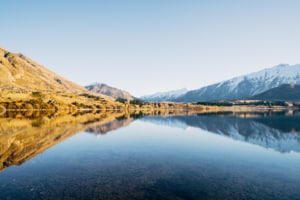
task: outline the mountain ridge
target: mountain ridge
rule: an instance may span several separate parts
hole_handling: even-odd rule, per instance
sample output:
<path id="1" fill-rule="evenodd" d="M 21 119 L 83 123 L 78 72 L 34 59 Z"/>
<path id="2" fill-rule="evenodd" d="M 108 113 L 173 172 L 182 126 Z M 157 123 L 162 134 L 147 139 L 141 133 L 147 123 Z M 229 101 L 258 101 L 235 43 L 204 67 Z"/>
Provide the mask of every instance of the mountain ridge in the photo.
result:
<path id="1" fill-rule="evenodd" d="M 80 108 L 101 108 L 121 106 L 123 105 L 117 102 L 111 97 L 100 94 L 93 94 L 83 87 L 61 76 L 32 60 L 28 57 L 20 53 L 13 53 L 2 48 L 0 48 L 0 104 L 7 109 L 39 109 L 72 110 Z"/>
<path id="2" fill-rule="evenodd" d="M 178 98 L 172 99 L 172 101 L 179 102 L 195 102 L 202 101 L 225 100 L 247 99 L 257 94 L 264 92 L 268 90 L 279 86 L 283 84 L 300 84 L 300 65 L 295 65 L 281 64 L 273 67 L 264 69 L 259 71 L 237 77 L 200 88 L 195 90 L 191 90 L 186 93 Z"/>
<path id="3" fill-rule="evenodd" d="M 87 91 L 84 88 L 53 72 L 41 65 L 40 65 L 29 58 L 20 53 L 12 53 L 8 51 L 3 48 L 0 48 L 0 86 L 2 90 L 9 89 L 14 90 L 18 90 L 22 92 L 31 91 L 54 91 L 74 93 L 82 93 Z"/>
<path id="4" fill-rule="evenodd" d="M 91 84 L 87 86 L 85 86 L 85 88 L 92 92 L 99 94 L 101 94 L 112 97 L 116 99 L 120 98 L 130 100 L 132 100 L 136 97 L 134 97 L 128 92 L 124 90 L 119 89 L 108 85 L 104 83 L 94 82 L 96 83 Z"/>
<path id="5" fill-rule="evenodd" d="M 280 85 L 293 83 L 294 84 L 300 84 L 300 65 L 295 65 L 281 64 L 275 66 L 271 68 L 267 68 L 259 71 L 237 77 L 211 85 L 187 92 L 186 94 L 175 100 L 175 101 L 190 102 L 202 101 L 221 100 L 225 100 L 246 99 Z"/>
<path id="6" fill-rule="evenodd" d="M 0 86 L 2 97 L 10 93 L 21 94 L 29 94 L 39 92 L 55 94 L 61 93 L 74 94 L 92 94 L 92 92 L 99 94 L 102 98 L 106 98 L 111 101 L 118 98 L 131 100 L 136 98 L 126 91 L 101 83 L 90 85 L 85 88 L 53 72 L 20 53 L 12 53 L 0 47 Z M 175 102 L 195 102 L 204 101 L 227 100 L 250 99 L 256 95 L 260 94 L 284 84 L 290 84 L 300 85 L 300 64 L 296 65 L 281 64 L 273 67 L 262 70 L 223 81 L 193 90 L 182 89 L 156 93 L 151 95 L 146 95 L 139 98 L 145 101 L 156 102 L 170 101 Z M 278 89 L 277 93 L 281 92 Z"/>
<path id="7" fill-rule="evenodd" d="M 140 99 L 144 100 L 145 101 L 154 102 L 158 102 L 167 101 L 171 100 L 175 98 L 178 98 L 183 95 L 189 91 L 185 88 L 181 88 L 183 89 L 174 90 L 163 92 L 158 92 L 153 94 L 141 96 Z"/>

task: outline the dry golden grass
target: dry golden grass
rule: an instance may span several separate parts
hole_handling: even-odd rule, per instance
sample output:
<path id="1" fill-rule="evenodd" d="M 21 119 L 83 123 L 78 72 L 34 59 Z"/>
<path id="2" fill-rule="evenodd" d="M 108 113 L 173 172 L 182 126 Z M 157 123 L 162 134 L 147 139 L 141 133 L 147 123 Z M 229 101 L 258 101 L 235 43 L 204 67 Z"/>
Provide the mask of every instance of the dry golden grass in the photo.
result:
<path id="1" fill-rule="evenodd" d="M 9 52 L 3 49 L 0 49 L 0 66 L 1 76 L 0 82 L 2 87 L 10 87 L 16 91 L 43 91 L 48 92 L 55 91 L 75 93 L 82 93 L 87 91 L 80 86 L 58 75 L 33 61 L 25 56 L 21 54 L 17 54 Z"/>
<path id="2" fill-rule="evenodd" d="M 120 106 L 120 104 L 115 102 L 113 98 L 99 94 L 95 94 L 57 74 L 49 70 L 21 54 L 12 53 L 0 47 L 0 102 L 11 102 L 22 101 L 27 102 L 31 100 L 39 100 L 45 103 L 51 101 L 55 101 L 58 109 L 62 107 L 65 108 L 69 107 L 74 102 L 75 102 L 89 106 L 102 104 L 105 107 L 109 107 Z"/>

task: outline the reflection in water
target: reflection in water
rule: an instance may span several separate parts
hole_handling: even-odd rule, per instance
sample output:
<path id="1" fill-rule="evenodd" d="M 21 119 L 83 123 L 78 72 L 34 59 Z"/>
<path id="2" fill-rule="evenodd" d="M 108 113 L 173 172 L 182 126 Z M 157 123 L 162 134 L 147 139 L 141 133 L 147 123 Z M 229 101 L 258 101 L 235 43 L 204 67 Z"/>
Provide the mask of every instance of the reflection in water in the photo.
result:
<path id="1" fill-rule="evenodd" d="M 214 133 L 250 143 L 273 149 L 280 152 L 289 152 L 293 151 L 300 152 L 300 115 L 289 116 L 279 115 L 262 115 L 258 114 L 254 115 L 243 114 L 235 115 L 188 115 L 160 116 L 126 115 L 122 112 L 100 113 L 96 114 L 92 113 L 77 115 L 62 115 L 56 116 L 52 113 L 32 113 L 28 114 L 12 113 L 7 112 L 5 117 L 0 118 L 0 171 L 12 165 L 19 165 L 29 160 L 51 147 L 61 142 L 79 132 L 85 130 L 86 132 L 101 135 L 108 133 L 108 132 L 128 125 L 135 119 L 142 117 L 142 121 L 150 122 L 185 129 L 189 127 L 196 127 Z"/>
<path id="2" fill-rule="evenodd" d="M 174 116 L 145 116 L 138 114 L 132 115 L 121 113 L 109 113 L 105 112 L 69 115 L 41 115 L 37 118 L 13 114 L 14 118 L 8 117 L 0 119 L 0 156 L 3 168 L 13 165 L 24 163 L 19 167 L 10 167 L 0 173 L 0 189 L 1 199 L 144 199 L 265 199 L 299 199 L 300 191 L 300 154 L 283 154 L 230 139 L 232 138 L 273 148 L 281 152 L 297 150 L 296 146 L 287 147 L 283 145 L 285 141 L 298 143 L 298 116 L 285 116 L 279 115 L 265 116 L 249 114 L 241 115 L 224 115 L 214 116 L 210 115 Z M 128 126 L 106 135 L 100 140 L 96 139 L 95 134 L 103 134 L 124 126 Z M 170 126 L 158 126 L 147 121 Z M 196 129 L 186 129 L 189 127 L 199 127 Z M 223 137 L 217 134 L 225 135 L 230 137 Z M 145 117 L 138 120 L 133 120 L 140 117 Z"/>
<path id="3" fill-rule="evenodd" d="M 0 171 L 12 165 L 19 165 L 27 161 L 41 153 L 47 149 L 57 144 L 79 132 L 87 129 L 89 132 L 102 133 L 102 134 L 107 132 L 129 124 L 132 120 L 126 118 L 122 112 L 107 112 L 95 114 L 65 115 L 54 116 L 53 113 L 46 113 L 36 112 L 26 113 L 7 112 L 5 116 L 0 119 Z"/>
<path id="4" fill-rule="evenodd" d="M 122 127 L 124 127 L 130 124 L 134 119 L 129 117 L 123 117 L 123 116 L 115 119 L 115 120 L 104 123 L 98 124 L 91 126 L 84 131 L 98 135 L 100 134 L 102 135 L 114 130 L 118 129 Z"/>
<path id="5" fill-rule="evenodd" d="M 249 114 L 229 115 L 206 115 L 174 116 L 163 117 L 161 116 L 149 116 L 142 119 L 142 120 L 158 124 L 162 124 L 174 127 L 174 126 L 183 128 L 194 127 L 202 129 L 210 132 L 229 137 L 233 139 L 243 141 L 254 144 L 273 149 L 280 152 L 291 152 L 293 151 L 300 152 L 300 115 L 285 116 L 285 115 L 272 113 L 272 115 L 259 114 L 255 114 L 247 115 Z"/>

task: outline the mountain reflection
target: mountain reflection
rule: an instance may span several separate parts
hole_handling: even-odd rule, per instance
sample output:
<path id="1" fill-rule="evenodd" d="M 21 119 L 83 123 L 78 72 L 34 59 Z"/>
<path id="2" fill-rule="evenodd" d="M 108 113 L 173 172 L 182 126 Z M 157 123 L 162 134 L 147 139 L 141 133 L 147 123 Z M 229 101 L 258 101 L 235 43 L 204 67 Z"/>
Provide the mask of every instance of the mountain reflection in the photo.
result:
<path id="1" fill-rule="evenodd" d="M 250 113 L 207 115 L 203 114 L 199 115 L 167 115 L 163 116 L 159 115 L 146 116 L 140 113 L 135 114 L 113 111 L 103 111 L 94 113 L 75 113 L 63 114 L 39 112 L 8 112 L 0 116 L 0 171 L 8 167 L 15 165 L 20 165 L 59 143 L 79 132 L 83 131 L 94 134 L 105 134 L 111 131 L 128 125 L 136 119 L 140 118 L 140 120 L 179 128 L 195 127 L 217 134 L 226 136 L 236 140 L 244 141 L 250 143 L 273 149 L 280 152 L 289 152 L 293 151 L 300 152 L 300 115 L 295 115 Z"/>
<path id="2" fill-rule="evenodd" d="M 0 171 L 12 165 L 20 165 L 53 146 L 76 134 L 76 133 L 87 130 L 88 132 L 101 133 L 106 133 L 110 131 L 126 125 L 130 123 L 133 120 L 121 112 L 85 113 L 79 113 L 64 115 L 66 114 L 56 115 L 54 113 L 32 112 L 31 113 L 25 112 L 8 112 L 0 117 Z"/>
<path id="3" fill-rule="evenodd" d="M 116 118 L 115 120 L 100 124 L 98 124 L 91 126 L 87 129 L 84 131 L 95 134 L 97 135 L 100 134 L 102 135 L 114 130 L 118 129 L 122 127 L 124 127 L 130 124 L 134 119 L 129 117 L 118 117 L 120 118 Z"/>
<path id="4" fill-rule="evenodd" d="M 142 119 L 144 121 L 150 122 L 158 124 L 162 124 L 174 127 L 174 126 L 183 128 L 192 127 L 199 128 L 216 134 L 225 136 L 237 140 L 242 141 L 261 146 L 266 148 L 270 148 L 282 153 L 295 151 L 296 152 L 300 152 L 300 115 L 285 115 L 281 113 L 275 114 L 274 113 L 268 114 L 264 113 L 250 114 L 245 113 L 235 115 L 231 114 L 215 115 L 192 115 L 188 116 L 184 115 L 180 116 L 169 116 L 165 117 L 159 116 L 149 116 Z"/>

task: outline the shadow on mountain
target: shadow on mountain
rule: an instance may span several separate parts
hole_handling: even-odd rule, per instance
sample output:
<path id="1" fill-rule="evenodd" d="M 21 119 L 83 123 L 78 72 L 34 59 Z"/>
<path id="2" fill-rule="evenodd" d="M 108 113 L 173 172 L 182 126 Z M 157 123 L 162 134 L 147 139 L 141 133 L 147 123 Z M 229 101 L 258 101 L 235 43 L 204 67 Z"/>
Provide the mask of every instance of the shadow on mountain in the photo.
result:
<path id="1" fill-rule="evenodd" d="M 171 116 L 166 117 L 158 116 L 149 116 L 142 119 L 144 121 L 175 127 L 183 128 L 192 127 L 199 128 L 206 131 L 231 138 L 237 140 L 261 146 L 267 148 L 273 149 L 279 152 L 283 153 L 295 151 L 296 152 L 300 152 L 300 114 L 288 115 L 284 113 L 250 113 L 240 113 L 236 115 L 231 113 L 222 113 L 224 114 L 209 115 Z"/>

